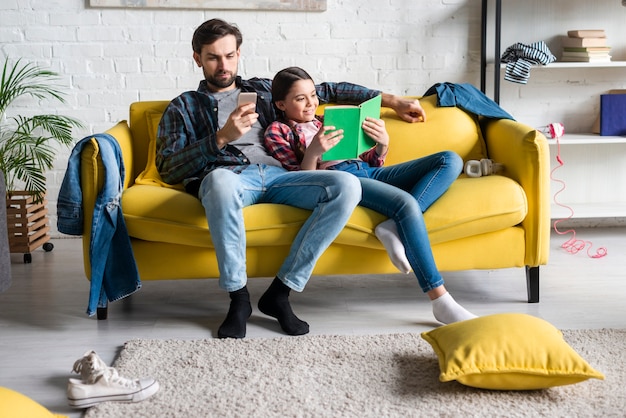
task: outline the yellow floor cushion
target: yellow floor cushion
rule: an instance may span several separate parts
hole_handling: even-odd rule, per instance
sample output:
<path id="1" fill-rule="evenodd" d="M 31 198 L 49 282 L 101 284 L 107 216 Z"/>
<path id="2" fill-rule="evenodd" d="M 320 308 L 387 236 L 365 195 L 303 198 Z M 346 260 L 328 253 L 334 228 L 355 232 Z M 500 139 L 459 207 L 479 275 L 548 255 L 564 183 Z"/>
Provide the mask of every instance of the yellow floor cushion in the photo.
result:
<path id="1" fill-rule="evenodd" d="M 37 402 L 22 394 L 6 387 L 0 387 L 0 418 L 67 418 L 67 416 L 50 412 L 50 411 Z"/>

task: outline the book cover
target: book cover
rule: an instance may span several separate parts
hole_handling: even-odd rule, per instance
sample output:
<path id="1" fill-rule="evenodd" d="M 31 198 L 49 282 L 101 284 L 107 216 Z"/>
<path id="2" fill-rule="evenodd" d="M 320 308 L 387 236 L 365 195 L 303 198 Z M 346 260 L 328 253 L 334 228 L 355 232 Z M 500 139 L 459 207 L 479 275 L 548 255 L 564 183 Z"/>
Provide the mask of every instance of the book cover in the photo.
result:
<path id="1" fill-rule="evenodd" d="M 333 126 L 337 129 L 344 129 L 344 137 L 339 143 L 322 155 L 322 161 L 336 160 L 353 159 L 358 157 L 362 153 L 372 147 L 376 143 L 362 130 L 362 124 L 366 117 L 380 118 L 380 113 L 382 98 L 381 94 L 358 105 L 345 105 L 329 106 L 324 109 L 324 126 Z"/>
<path id="2" fill-rule="evenodd" d="M 600 136 L 626 136 L 626 94 L 601 94 L 600 113 Z"/>
<path id="3" fill-rule="evenodd" d="M 592 47 L 607 46 L 607 38 L 596 38 L 590 37 L 586 38 L 570 37 L 562 37 L 562 47 Z"/>
<path id="4" fill-rule="evenodd" d="M 591 131 L 592 133 L 596 134 L 600 134 L 600 114 L 598 111 L 598 114 L 592 126 Z M 626 89 L 611 89 L 613 90 L 609 90 L 607 94 L 626 94 Z"/>
<path id="5" fill-rule="evenodd" d="M 594 29 L 592 30 L 569 30 L 567 33 L 568 37 L 575 38 L 606 38 L 606 34 L 604 30 L 600 29 Z"/>

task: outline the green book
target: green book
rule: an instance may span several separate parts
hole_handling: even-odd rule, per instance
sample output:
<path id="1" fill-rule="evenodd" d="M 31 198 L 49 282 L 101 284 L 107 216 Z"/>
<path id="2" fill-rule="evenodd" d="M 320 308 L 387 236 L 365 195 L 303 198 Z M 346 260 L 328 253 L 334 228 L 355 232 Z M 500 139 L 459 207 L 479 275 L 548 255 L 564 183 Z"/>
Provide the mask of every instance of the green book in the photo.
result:
<path id="1" fill-rule="evenodd" d="M 329 106 L 324 109 L 324 126 L 333 126 L 337 129 L 344 129 L 344 137 L 339 143 L 322 155 L 322 161 L 336 160 L 353 159 L 358 157 L 362 153 L 375 145 L 375 141 L 368 136 L 362 129 L 363 122 L 367 117 L 380 118 L 382 95 L 379 95 L 358 105 L 345 105 Z"/>

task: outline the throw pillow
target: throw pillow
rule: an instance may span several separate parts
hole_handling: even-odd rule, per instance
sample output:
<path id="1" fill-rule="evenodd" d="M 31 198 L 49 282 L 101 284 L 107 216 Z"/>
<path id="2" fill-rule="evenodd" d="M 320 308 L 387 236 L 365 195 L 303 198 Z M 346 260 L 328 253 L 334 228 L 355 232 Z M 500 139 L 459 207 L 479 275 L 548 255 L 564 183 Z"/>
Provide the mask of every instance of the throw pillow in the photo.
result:
<path id="1" fill-rule="evenodd" d="M 594 369 L 564 340 L 561 332 L 547 321 L 525 314 L 506 313 L 486 316 L 447 325 L 420 334 L 431 345 L 438 357 L 441 374 L 438 379 L 443 382 L 455 380 L 465 385 L 479 388 L 503 390 L 532 390 L 577 383 L 591 378 L 604 379 L 604 375 Z"/>
<path id="2" fill-rule="evenodd" d="M 5 387 L 0 387 L 0 418 L 67 418 L 66 415 L 57 414 L 50 411 L 32 399 L 20 393 Z"/>
<path id="3" fill-rule="evenodd" d="M 152 185 L 183 190 L 184 190 L 183 184 L 172 185 L 163 181 L 156 166 L 156 139 L 158 126 L 163 113 L 150 110 L 145 112 L 148 129 L 149 137 L 148 154 L 146 167 L 137 177 L 135 181 L 136 184 Z"/>

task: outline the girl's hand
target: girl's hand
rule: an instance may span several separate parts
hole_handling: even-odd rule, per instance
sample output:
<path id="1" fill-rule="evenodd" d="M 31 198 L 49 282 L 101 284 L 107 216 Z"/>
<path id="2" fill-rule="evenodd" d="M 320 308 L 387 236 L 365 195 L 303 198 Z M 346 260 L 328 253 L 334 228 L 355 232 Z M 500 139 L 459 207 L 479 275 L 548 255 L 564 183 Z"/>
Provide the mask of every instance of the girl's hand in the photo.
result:
<path id="1" fill-rule="evenodd" d="M 306 153 L 310 153 L 314 154 L 319 157 L 324 153 L 336 145 L 343 137 L 343 130 L 338 130 L 333 126 L 322 126 L 318 132 L 314 137 L 311 143 L 307 148 Z"/>
<path id="2" fill-rule="evenodd" d="M 383 156 L 387 154 L 389 142 L 389 136 L 386 130 L 385 126 L 385 122 L 381 119 L 377 119 L 368 117 L 363 123 L 363 129 L 368 136 L 369 136 L 377 143 L 376 148 L 376 152 L 379 156 Z"/>
<path id="3" fill-rule="evenodd" d="M 376 143 L 385 146 L 389 146 L 389 136 L 387 130 L 386 132 L 385 123 L 382 119 L 378 119 L 367 117 L 363 123 L 362 127 L 366 134 L 372 138 Z"/>
<path id="4" fill-rule="evenodd" d="M 343 130 L 338 130 L 333 126 L 322 126 L 306 149 L 301 166 L 302 170 L 313 170 L 317 169 L 317 164 L 323 153 L 335 146 L 343 137 Z"/>

